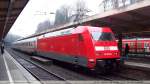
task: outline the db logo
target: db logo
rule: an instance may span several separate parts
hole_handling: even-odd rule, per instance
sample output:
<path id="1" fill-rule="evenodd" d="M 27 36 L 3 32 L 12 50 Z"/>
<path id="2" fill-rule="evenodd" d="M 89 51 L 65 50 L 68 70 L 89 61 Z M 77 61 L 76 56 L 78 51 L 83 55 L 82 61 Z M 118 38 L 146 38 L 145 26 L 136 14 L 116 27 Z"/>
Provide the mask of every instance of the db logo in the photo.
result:
<path id="1" fill-rule="evenodd" d="M 104 47 L 104 50 L 110 50 L 110 48 L 108 47 Z"/>

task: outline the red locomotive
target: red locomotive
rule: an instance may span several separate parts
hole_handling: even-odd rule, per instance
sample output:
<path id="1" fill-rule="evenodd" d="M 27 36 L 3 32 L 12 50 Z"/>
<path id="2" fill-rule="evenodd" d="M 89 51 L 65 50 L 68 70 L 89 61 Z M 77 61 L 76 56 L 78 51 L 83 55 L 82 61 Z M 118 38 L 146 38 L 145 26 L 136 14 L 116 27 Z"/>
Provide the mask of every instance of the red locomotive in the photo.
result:
<path id="1" fill-rule="evenodd" d="M 69 63 L 85 67 L 90 69 L 94 69 L 98 67 L 98 68 L 103 67 L 109 69 L 115 66 L 119 63 L 120 59 L 120 53 L 117 46 L 117 42 L 116 41 L 113 33 L 109 27 L 99 27 L 83 26 L 79 26 L 76 28 L 70 28 L 51 32 L 37 36 L 36 36 L 29 38 L 25 38 L 14 42 L 15 48 L 20 50 L 32 53 L 35 53 L 41 56 L 47 57 L 53 59 Z"/>

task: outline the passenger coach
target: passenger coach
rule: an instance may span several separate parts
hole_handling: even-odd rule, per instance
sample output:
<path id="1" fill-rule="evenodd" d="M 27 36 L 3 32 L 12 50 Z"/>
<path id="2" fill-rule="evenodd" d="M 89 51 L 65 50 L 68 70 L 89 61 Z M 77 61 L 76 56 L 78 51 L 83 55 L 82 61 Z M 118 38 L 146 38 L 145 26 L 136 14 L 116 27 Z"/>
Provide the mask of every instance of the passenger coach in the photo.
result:
<path id="1" fill-rule="evenodd" d="M 81 66 L 86 67 L 90 69 L 94 69 L 97 68 L 101 69 L 103 68 L 108 69 L 112 69 L 115 65 L 115 67 L 118 66 L 120 58 L 120 54 L 117 46 L 117 42 L 116 41 L 113 33 L 109 27 L 98 27 L 84 26 L 80 26 L 76 28 L 70 28 L 62 30 L 51 32 L 37 36 L 32 37 L 30 38 L 26 38 L 19 40 L 14 43 L 14 48 L 31 53 L 32 53 L 49 58 L 65 62 Z"/>

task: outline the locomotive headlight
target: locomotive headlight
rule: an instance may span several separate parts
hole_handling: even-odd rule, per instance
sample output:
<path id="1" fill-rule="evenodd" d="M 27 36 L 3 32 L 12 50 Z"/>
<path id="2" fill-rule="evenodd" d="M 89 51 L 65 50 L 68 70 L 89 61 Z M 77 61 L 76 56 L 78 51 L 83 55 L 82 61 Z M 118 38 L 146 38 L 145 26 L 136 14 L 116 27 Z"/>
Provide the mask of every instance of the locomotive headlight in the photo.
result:
<path id="1" fill-rule="evenodd" d="M 94 59 L 89 59 L 90 64 L 91 63 L 94 63 Z"/>
<path id="2" fill-rule="evenodd" d="M 94 61 L 94 59 L 89 59 L 90 62 Z"/>
<path id="3" fill-rule="evenodd" d="M 104 51 L 104 46 L 95 46 L 95 50 L 98 51 Z"/>

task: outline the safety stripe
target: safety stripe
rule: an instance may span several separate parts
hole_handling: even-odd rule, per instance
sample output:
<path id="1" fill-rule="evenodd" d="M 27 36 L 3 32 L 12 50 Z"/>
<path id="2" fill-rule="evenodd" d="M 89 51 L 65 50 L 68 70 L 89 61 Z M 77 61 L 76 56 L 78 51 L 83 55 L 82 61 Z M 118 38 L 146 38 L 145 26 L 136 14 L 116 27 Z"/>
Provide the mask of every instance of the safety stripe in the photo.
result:
<path id="1" fill-rule="evenodd" d="M 6 67 L 7 72 L 10 83 L 10 84 L 14 84 L 14 82 L 11 75 L 10 70 L 9 71 L 8 65 L 6 61 L 5 56 L 3 54 L 4 63 Z M 6 51 L 5 50 L 5 52 L 6 52 Z"/>
<path id="2" fill-rule="evenodd" d="M 118 47 L 116 46 L 110 46 L 110 48 L 109 46 L 110 50 L 118 50 Z"/>
<path id="3" fill-rule="evenodd" d="M 104 51 L 104 47 L 96 46 L 95 45 L 95 50 L 98 51 Z"/>
<path id="4" fill-rule="evenodd" d="M 95 46 L 95 50 L 98 51 L 111 50 L 118 50 L 118 47 L 116 46 L 106 46 L 106 48 L 103 46 Z"/>

